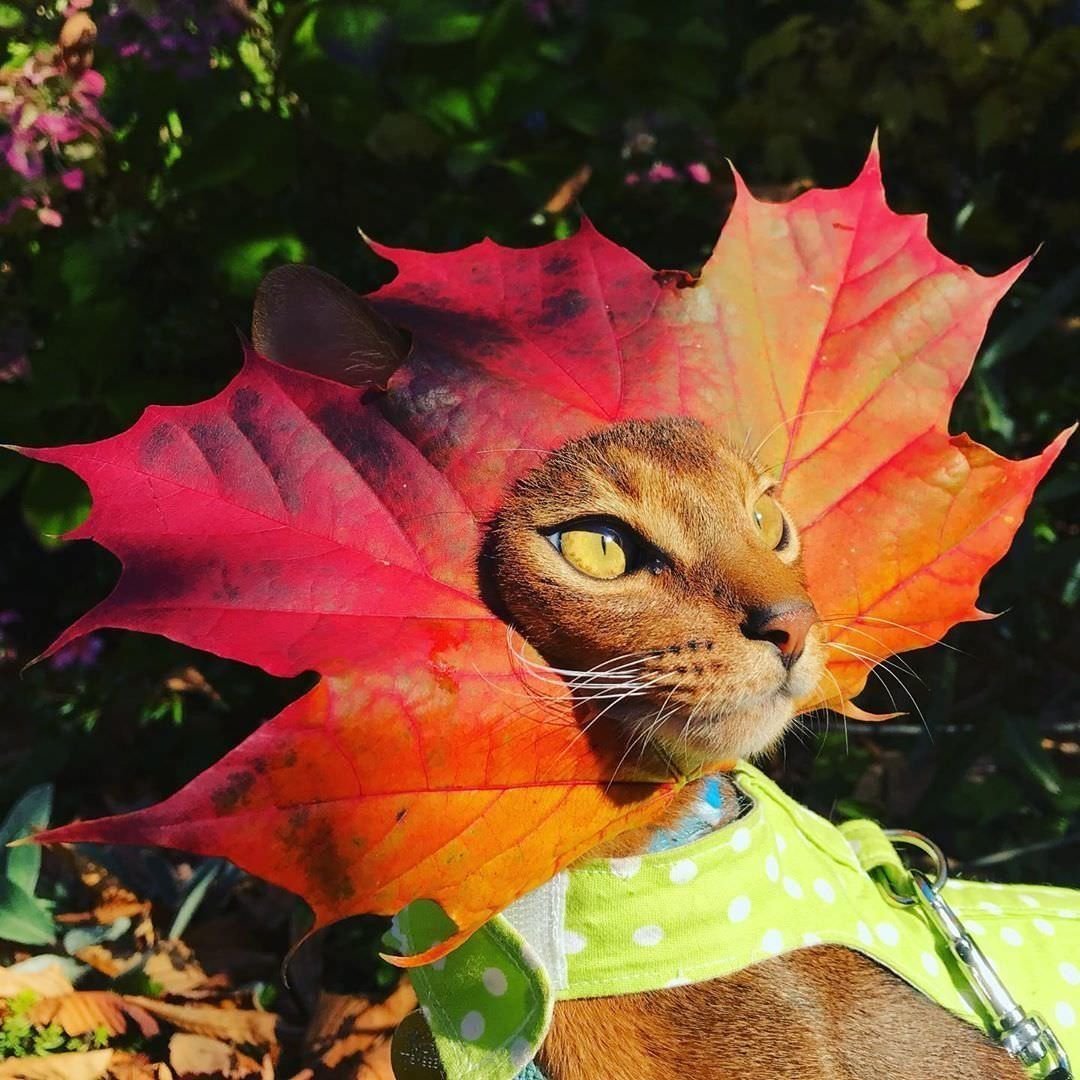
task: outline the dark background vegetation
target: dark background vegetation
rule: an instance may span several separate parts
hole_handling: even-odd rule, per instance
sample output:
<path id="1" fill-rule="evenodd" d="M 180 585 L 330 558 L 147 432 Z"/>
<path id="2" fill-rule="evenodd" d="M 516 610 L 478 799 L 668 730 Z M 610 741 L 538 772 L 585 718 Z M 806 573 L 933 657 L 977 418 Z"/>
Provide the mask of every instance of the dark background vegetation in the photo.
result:
<path id="1" fill-rule="evenodd" d="M 391 244 L 443 250 L 491 236 L 507 244 L 534 245 L 574 231 L 577 211 L 561 185 L 591 169 L 578 199 L 601 230 L 657 267 L 700 267 L 731 205 L 730 157 L 756 192 L 780 199 L 806 186 L 849 183 L 879 127 L 889 199 L 898 211 L 928 211 L 932 238 L 947 254 L 992 273 L 1043 247 L 995 317 L 952 424 L 1010 457 L 1032 454 L 1080 413 L 1080 3 L 1042 0 L 828 0 L 726 4 L 680 0 L 395 0 L 383 3 L 94 0 L 88 10 L 101 31 L 93 66 L 106 79 L 100 107 L 108 124 L 46 149 L 43 175 L 32 179 L 0 160 L 0 210 L 27 196 L 0 228 L 0 439 L 34 445 L 92 440 L 124 429 L 148 403 L 194 402 L 221 387 L 237 368 L 254 287 L 280 261 L 312 261 L 363 292 L 385 280 L 389 270 L 358 239 L 356 226 Z M 1080 823 L 1080 528 L 1080 469 L 1074 452 L 1044 484 L 1009 556 L 987 579 L 981 606 L 1006 613 L 995 622 L 959 628 L 942 647 L 909 658 L 923 682 L 900 670 L 862 702 L 888 709 L 890 692 L 910 717 L 879 728 L 839 722 L 791 742 L 773 765 L 788 787 L 825 813 L 866 813 L 933 834 L 967 872 L 1080 885 L 1076 838 Z M 0 461 L 1 811 L 32 783 L 55 781 L 57 821 L 159 799 L 208 765 L 297 691 L 256 671 L 150 637 L 109 633 L 19 675 L 23 665 L 112 586 L 118 566 L 103 549 L 52 539 L 86 512 L 86 491 L 66 473 L 5 454 Z M 65 4 L 0 3 L 0 60 L 11 88 L 35 49 L 52 48 L 65 17 Z M 83 187 L 69 191 L 58 176 L 78 166 Z M 61 95 L 62 78 L 39 91 Z"/>

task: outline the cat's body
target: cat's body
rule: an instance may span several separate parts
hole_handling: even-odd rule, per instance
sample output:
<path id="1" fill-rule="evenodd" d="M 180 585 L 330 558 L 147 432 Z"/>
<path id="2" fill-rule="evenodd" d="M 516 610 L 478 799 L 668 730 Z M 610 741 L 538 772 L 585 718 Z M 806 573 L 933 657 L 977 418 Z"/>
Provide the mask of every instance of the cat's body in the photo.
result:
<path id="1" fill-rule="evenodd" d="M 791 1080 L 927 1080 L 939 1077 L 955 1080 L 1022 1080 L 1027 1073 L 1010 1057 L 970 1025 L 956 1019 L 869 958 L 841 946 L 815 946 L 762 962 L 726 978 L 643 994 L 556 1003 L 553 1024 L 538 1061 L 548 1080 Z M 595 854 L 617 857 L 643 853 L 649 846 L 651 828 L 613 840 Z M 655 827 L 667 828 L 695 797 L 693 784 Z M 733 810 L 717 827 L 731 820 L 739 801 L 727 795 L 722 802 Z"/>
<path id="2" fill-rule="evenodd" d="M 500 612 L 593 709 L 593 716 L 624 734 L 628 753 L 650 747 L 687 771 L 762 752 L 778 742 L 799 708 L 814 700 L 828 654 L 820 621 L 803 584 L 797 530 L 770 493 L 776 483 L 747 455 L 695 422 L 675 419 L 620 424 L 562 447 L 517 483 L 496 518 L 480 567 Z M 757 1078 L 1017 1080 L 1025 1074 L 1001 1049 L 867 958 L 840 947 L 818 946 L 775 958 L 719 980 L 643 994 L 560 1003 L 539 1061 L 550 1080 L 628 1080 Z M 391 328 L 325 275 L 293 267 L 271 274 L 256 304 L 255 345 L 274 360 L 357 384 L 381 381 L 400 360 L 403 343 Z M 631 854 L 649 849 L 650 829 L 622 836 L 598 854 Z"/>

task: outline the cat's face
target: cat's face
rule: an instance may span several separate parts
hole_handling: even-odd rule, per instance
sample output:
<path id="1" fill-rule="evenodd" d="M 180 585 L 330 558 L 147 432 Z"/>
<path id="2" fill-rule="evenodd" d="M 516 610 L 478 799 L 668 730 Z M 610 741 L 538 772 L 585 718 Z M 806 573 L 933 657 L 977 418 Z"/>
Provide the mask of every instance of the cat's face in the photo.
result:
<path id="1" fill-rule="evenodd" d="M 796 702 L 814 689 L 824 673 L 824 653 L 817 616 L 805 590 L 795 527 L 769 492 L 775 483 L 749 458 L 693 420 L 669 419 L 618 424 L 600 434 L 569 442 L 519 482 L 493 525 L 491 550 L 497 587 L 512 623 L 573 688 L 577 697 L 607 711 L 598 722 L 621 724 L 630 743 L 653 739 L 684 765 L 754 754 L 773 744 L 793 717 Z"/>

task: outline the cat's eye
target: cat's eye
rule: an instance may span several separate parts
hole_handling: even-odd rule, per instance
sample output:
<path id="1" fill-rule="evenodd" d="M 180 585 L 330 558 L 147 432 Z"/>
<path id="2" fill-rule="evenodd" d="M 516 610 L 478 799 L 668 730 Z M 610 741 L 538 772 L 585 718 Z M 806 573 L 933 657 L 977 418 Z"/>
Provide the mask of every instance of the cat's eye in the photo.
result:
<path id="1" fill-rule="evenodd" d="M 788 529 L 784 515 L 777 502 L 768 494 L 763 494 L 755 502 L 752 513 L 755 524 L 761 535 L 763 541 L 770 550 L 779 550 L 786 546 L 788 538 Z"/>
<path id="2" fill-rule="evenodd" d="M 570 565 L 587 576 L 602 580 L 612 580 L 625 574 L 631 566 L 634 550 L 633 538 L 619 529 L 605 524 L 580 524 L 549 534 L 549 539 Z"/>

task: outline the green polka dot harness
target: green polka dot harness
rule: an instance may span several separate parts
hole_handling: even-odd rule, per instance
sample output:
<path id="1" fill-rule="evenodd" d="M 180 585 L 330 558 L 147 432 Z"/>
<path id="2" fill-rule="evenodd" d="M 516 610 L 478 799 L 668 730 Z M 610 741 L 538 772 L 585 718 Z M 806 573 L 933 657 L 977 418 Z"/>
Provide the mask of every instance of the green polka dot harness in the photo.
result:
<path id="1" fill-rule="evenodd" d="M 758 770 L 740 762 L 732 779 L 753 805 L 743 817 L 690 843 L 639 857 L 588 862 L 564 872 L 493 919 L 446 959 L 411 972 L 447 1078 L 511 1080 L 528 1066 L 546 1035 L 554 1001 L 628 994 L 722 977 L 791 950 L 822 943 L 842 944 L 872 957 L 956 1016 L 993 1034 L 993 1019 L 970 988 L 970 981 L 919 905 L 898 905 L 872 873 L 904 874 L 899 857 L 878 826 L 863 820 L 837 827 L 792 800 Z M 1029 1012 L 1042 1014 L 1073 1062 L 1080 1059 L 1080 894 L 1059 888 L 1007 886 L 951 880 L 942 892 L 1015 999 Z M 446 937 L 453 926 L 436 905 L 418 901 L 395 918 L 391 936 L 396 948 L 415 953 Z"/>

